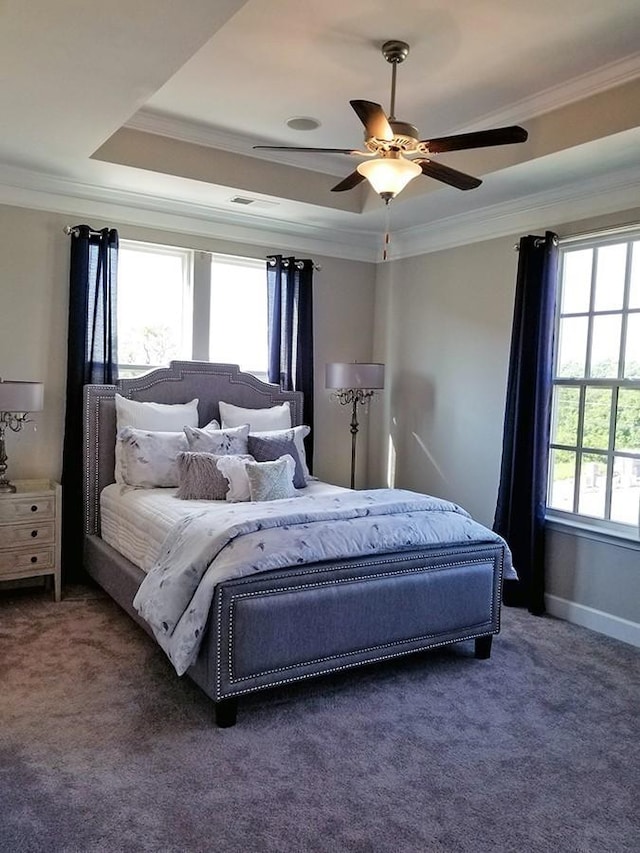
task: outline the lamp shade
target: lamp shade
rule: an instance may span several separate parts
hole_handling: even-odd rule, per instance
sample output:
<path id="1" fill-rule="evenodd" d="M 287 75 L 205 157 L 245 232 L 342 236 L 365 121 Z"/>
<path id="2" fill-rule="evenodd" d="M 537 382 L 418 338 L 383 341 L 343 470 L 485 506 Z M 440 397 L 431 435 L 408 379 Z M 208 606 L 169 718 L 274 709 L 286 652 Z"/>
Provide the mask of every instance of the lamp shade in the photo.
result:
<path id="1" fill-rule="evenodd" d="M 22 381 L 4 381 L 0 379 L 0 412 L 16 412 L 20 413 L 40 411 L 43 409 L 44 389 L 43 383 Z"/>
<path id="2" fill-rule="evenodd" d="M 422 173 L 422 168 L 416 163 L 399 156 L 397 157 L 385 157 L 366 161 L 357 166 L 357 171 L 366 178 L 378 194 L 392 198 L 396 196 L 411 180 Z"/>
<path id="3" fill-rule="evenodd" d="M 378 363 L 328 363 L 326 367 L 325 386 L 331 389 L 338 389 L 342 388 L 349 389 L 382 389 L 384 385 L 384 364 Z"/>

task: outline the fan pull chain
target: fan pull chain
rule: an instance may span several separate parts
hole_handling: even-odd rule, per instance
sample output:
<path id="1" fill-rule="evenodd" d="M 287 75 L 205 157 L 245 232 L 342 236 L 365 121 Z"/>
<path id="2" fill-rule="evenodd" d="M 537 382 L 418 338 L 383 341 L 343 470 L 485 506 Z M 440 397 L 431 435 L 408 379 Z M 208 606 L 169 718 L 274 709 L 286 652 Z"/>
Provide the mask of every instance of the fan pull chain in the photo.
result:
<path id="1" fill-rule="evenodd" d="M 385 204 L 385 231 L 383 241 L 382 261 L 386 261 L 389 260 L 390 232 L 390 209 L 389 200 L 387 200 Z"/>

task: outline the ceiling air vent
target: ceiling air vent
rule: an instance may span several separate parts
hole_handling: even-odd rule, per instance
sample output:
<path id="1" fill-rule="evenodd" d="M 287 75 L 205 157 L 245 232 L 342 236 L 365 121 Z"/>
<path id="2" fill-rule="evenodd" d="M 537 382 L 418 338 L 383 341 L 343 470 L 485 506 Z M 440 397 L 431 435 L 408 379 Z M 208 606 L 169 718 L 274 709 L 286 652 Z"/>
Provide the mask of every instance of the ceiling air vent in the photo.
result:
<path id="1" fill-rule="evenodd" d="M 247 206 L 251 206 L 255 208 L 265 208 L 278 206 L 277 202 L 268 201 L 249 197 L 239 196 L 235 196 L 229 199 L 230 203 L 231 203 L 247 207 Z"/>

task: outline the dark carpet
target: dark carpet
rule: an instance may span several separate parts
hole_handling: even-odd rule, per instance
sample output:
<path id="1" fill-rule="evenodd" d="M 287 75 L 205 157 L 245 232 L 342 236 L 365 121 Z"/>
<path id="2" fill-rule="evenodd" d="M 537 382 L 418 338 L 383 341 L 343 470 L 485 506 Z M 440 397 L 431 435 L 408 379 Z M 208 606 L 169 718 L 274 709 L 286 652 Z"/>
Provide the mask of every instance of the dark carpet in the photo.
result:
<path id="1" fill-rule="evenodd" d="M 6 591 L 0 598 L 0 851 L 215 851 L 221 853 L 264 851 L 317 851 L 482 853 L 486 851 L 611 853 L 640 850 L 640 650 L 566 623 L 506 608 L 490 661 L 475 661 L 471 643 L 250 697 L 240 703 L 237 727 L 216 729 L 209 700 L 190 681 L 178 678 L 160 650 L 116 605 L 96 591 L 78 587 L 56 605 L 44 591 Z"/>

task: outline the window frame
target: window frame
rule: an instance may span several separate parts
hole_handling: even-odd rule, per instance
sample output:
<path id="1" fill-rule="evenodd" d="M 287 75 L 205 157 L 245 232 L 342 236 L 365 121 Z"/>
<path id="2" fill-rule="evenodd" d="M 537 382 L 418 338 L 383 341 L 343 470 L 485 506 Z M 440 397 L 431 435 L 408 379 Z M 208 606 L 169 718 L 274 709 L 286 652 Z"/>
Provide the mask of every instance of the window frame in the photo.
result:
<path id="1" fill-rule="evenodd" d="M 627 389 L 640 391 L 640 378 L 624 378 L 629 315 L 640 315 L 640 305 L 629 308 L 629 303 L 633 268 L 640 267 L 640 225 L 608 232 L 603 232 L 560 240 L 560 252 L 554 332 L 551 421 L 550 426 L 546 517 L 553 527 L 567 527 L 591 537 L 611 541 L 626 542 L 630 545 L 640 542 L 640 506 L 635 524 L 610 519 L 616 458 L 640 459 L 640 452 L 615 449 L 618 402 L 620 391 Z M 621 308 L 597 310 L 595 305 L 599 249 L 622 243 L 626 244 L 624 283 Z M 617 377 L 590 377 L 593 346 L 594 318 L 619 314 L 621 318 Z M 565 262 L 570 251 L 593 249 L 588 310 L 562 312 Z M 560 347 L 561 320 L 567 317 L 585 317 L 587 321 L 583 376 L 557 376 Z M 591 454 L 606 457 L 606 471 L 604 519 L 578 512 L 583 459 Z M 594 448 L 584 444 L 585 401 L 588 388 L 611 389 L 608 448 Z M 575 444 L 566 444 L 553 440 L 555 389 L 564 387 L 578 389 L 578 408 Z M 572 511 L 550 507 L 553 483 L 553 451 L 567 451 L 575 454 L 575 466 Z"/>
<path id="2" fill-rule="evenodd" d="M 176 255 L 184 257 L 182 295 L 183 305 L 187 306 L 185 312 L 183 334 L 190 352 L 179 359 L 210 362 L 210 338 L 212 289 L 216 286 L 212 276 L 213 259 L 217 258 L 233 267 L 233 262 L 249 262 L 252 266 L 261 262 L 266 265 L 266 260 L 263 258 L 202 250 L 170 244 L 164 244 L 125 238 L 121 238 L 120 248 L 132 248 L 136 250 Z M 119 375 L 141 375 L 152 370 L 167 365 L 139 365 L 118 363 Z M 246 369 L 245 371 L 265 381 L 267 377 L 267 357 L 265 353 L 265 371 Z"/>

